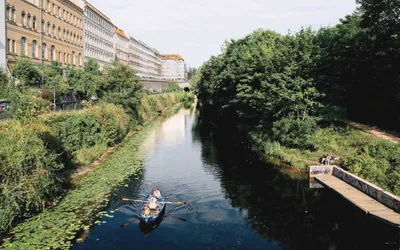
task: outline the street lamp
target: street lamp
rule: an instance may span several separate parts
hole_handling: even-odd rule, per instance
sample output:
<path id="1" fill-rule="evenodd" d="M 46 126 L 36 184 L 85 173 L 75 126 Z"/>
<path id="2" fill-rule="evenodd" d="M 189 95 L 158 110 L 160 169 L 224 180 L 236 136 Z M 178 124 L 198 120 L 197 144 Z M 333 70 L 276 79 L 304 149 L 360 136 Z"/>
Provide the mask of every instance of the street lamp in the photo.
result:
<path id="1" fill-rule="evenodd" d="M 54 87 L 53 92 L 53 98 L 54 112 L 56 112 L 56 82 L 54 79 L 53 82 L 52 81 Z"/>

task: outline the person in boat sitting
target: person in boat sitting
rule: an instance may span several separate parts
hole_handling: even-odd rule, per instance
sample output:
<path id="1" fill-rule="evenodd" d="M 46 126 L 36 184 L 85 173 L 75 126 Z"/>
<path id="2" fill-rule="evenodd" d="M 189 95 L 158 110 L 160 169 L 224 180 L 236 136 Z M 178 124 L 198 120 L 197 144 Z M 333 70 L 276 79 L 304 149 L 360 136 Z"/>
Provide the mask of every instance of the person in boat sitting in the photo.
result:
<path id="1" fill-rule="evenodd" d="M 149 208 L 152 209 L 156 209 L 157 207 L 157 200 L 153 195 L 149 200 Z"/>
<path id="2" fill-rule="evenodd" d="M 154 188 L 154 190 L 153 195 L 158 199 L 162 199 L 162 197 L 160 191 L 159 192 L 158 188 Z"/>

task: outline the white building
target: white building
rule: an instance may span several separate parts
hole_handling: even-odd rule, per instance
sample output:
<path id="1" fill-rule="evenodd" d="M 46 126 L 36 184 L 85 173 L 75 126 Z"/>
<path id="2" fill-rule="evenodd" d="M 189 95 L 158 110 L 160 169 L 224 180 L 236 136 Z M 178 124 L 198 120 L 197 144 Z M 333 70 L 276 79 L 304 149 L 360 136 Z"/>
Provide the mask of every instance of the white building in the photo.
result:
<path id="1" fill-rule="evenodd" d="M 85 61 L 92 59 L 96 60 L 99 64 L 102 69 L 104 65 L 105 66 L 110 66 L 114 59 L 114 26 L 109 18 L 102 13 L 89 3 L 85 1 L 84 17 L 85 45 L 84 43 L 85 55 Z"/>
<path id="2" fill-rule="evenodd" d="M 150 78 L 161 79 L 162 75 L 162 66 L 161 57 L 160 53 L 143 42 L 132 37 L 130 37 L 129 42 L 129 63 L 131 67 L 135 70 L 138 76 L 145 78 Z"/>
<path id="3" fill-rule="evenodd" d="M 129 37 L 125 34 L 123 30 L 116 28 L 115 27 L 114 36 L 114 60 L 126 65 L 130 64 L 129 63 Z"/>
<path id="4" fill-rule="evenodd" d="M 184 82 L 188 79 L 187 78 L 186 64 L 183 58 L 178 54 L 163 54 L 162 57 L 162 78 L 164 79 L 171 80 L 179 82 Z"/>
<path id="5" fill-rule="evenodd" d="M 5 25 L 1 25 L 0 28 L 0 68 L 4 70 L 6 70 L 7 65 L 6 60 L 6 21 L 5 12 L 5 0 L 0 0 L 0 12 L 1 10 L 0 17 L 0 22 Z"/>

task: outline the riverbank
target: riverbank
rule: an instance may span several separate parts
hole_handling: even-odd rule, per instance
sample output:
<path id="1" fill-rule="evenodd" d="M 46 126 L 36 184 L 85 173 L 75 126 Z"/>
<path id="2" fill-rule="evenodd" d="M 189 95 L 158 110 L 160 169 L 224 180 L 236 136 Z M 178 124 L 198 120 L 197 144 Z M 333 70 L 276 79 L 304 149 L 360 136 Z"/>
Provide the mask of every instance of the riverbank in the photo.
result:
<path id="1" fill-rule="evenodd" d="M 106 158 L 100 165 L 81 179 L 74 189 L 70 190 L 60 203 L 53 208 L 46 210 L 40 214 L 29 219 L 13 228 L 3 243 L 2 248 L 11 249 L 67 249 L 71 246 L 71 242 L 79 232 L 86 230 L 95 222 L 96 218 L 103 215 L 102 210 L 108 203 L 113 190 L 124 185 L 126 181 L 134 179 L 141 175 L 143 163 L 143 153 L 141 145 L 148 135 L 162 120 L 162 118 L 158 118 L 145 126 L 138 132 L 122 143 L 120 147 Z M 170 114 L 181 108 L 183 104 L 179 103 L 164 111 L 164 115 Z"/>

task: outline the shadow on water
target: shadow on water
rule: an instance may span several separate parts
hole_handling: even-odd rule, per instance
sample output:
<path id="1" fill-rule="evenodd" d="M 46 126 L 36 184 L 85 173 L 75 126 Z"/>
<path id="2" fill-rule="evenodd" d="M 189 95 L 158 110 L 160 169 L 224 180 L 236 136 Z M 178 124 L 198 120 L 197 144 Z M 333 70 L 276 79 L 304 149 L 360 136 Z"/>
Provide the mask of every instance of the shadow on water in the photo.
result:
<path id="1" fill-rule="evenodd" d="M 283 249 L 399 249 L 399 230 L 368 216 L 349 202 L 327 189 L 310 189 L 306 178 L 294 178 L 284 173 L 278 168 L 262 161 L 247 147 L 244 138 L 232 131 L 214 131 L 200 121 L 196 120 L 192 129 L 193 139 L 202 145 L 202 159 L 212 168 L 205 171 L 212 171 L 219 179 L 226 199 L 230 201 L 232 206 L 241 210 L 246 221 L 258 235 L 270 241 L 277 241 Z"/>

